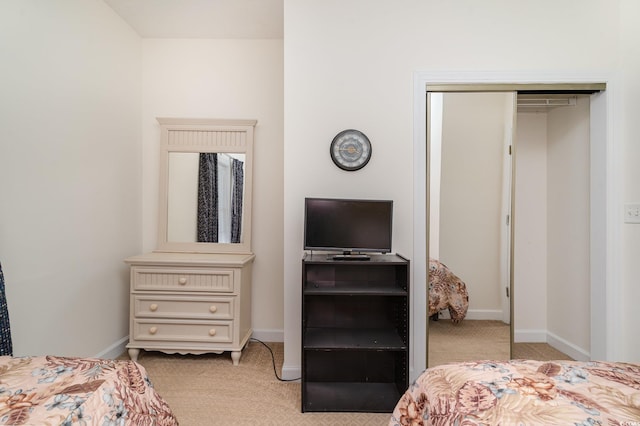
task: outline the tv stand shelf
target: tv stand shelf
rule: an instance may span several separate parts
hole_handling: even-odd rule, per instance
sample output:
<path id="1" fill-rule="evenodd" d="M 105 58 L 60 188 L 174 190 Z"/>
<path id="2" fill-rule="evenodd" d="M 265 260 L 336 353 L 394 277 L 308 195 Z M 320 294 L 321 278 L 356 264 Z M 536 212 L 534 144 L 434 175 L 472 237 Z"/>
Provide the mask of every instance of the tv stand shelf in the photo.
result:
<path id="1" fill-rule="evenodd" d="M 305 349 L 310 350 L 333 350 L 348 349 L 391 350 L 404 351 L 407 347 L 400 337 L 395 329 L 350 329 L 328 328 L 307 328 L 305 336 Z"/>
<path id="2" fill-rule="evenodd" d="M 408 385 L 409 323 L 409 261 L 397 254 L 373 255 L 367 261 L 348 261 L 334 260 L 325 254 L 306 254 L 302 263 L 302 411 L 340 411 L 391 412 Z"/>
<path id="3" fill-rule="evenodd" d="M 369 283 L 368 285 L 364 285 L 360 282 L 342 281 L 344 282 L 320 281 L 318 282 L 309 282 L 305 283 L 304 291 L 308 295 L 338 295 L 342 294 L 357 295 L 381 295 L 398 296 L 402 297 L 406 296 L 406 290 L 400 288 L 389 282 Z"/>
<path id="4" fill-rule="evenodd" d="M 347 382 L 308 382 L 306 391 L 308 396 L 308 407 L 307 411 L 325 411 L 321 407 L 333 407 L 333 411 L 347 412 L 348 411 L 371 412 L 378 412 L 380 407 L 389 406 L 394 406 L 398 400 L 398 396 L 396 386 L 392 383 L 375 383 L 369 382 L 365 383 Z M 360 408 L 357 410 L 353 409 L 354 405 Z"/>

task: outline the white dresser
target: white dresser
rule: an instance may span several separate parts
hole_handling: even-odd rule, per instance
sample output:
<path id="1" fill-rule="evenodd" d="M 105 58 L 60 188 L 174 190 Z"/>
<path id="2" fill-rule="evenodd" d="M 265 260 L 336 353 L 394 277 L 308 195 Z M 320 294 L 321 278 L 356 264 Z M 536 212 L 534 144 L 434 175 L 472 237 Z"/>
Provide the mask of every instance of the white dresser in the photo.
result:
<path id="1" fill-rule="evenodd" d="M 181 253 L 154 252 L 125 259 L 131 268 L 130 289 L 130 339 L 127 347 L 130 358 L 136 361 L 141 349 L 184 354 L 220 353 L 230 351 L 234 366 L 238 365 L 242 351 L 251 335 L 251 272 L 254 254 L 214 253 Z"/>

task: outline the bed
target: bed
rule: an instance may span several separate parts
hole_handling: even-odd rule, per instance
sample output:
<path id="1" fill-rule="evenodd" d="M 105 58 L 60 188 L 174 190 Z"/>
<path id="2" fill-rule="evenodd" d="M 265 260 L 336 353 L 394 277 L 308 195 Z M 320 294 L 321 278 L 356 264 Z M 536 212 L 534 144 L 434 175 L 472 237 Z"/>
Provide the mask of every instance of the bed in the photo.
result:
<path id="1" fill-rule="evenodd" d="M 135 362 L 127 360 L 109 360 L 93 358 L 76 358 L 51 356 L 25 357 L 0 356 L 0 425 L 93 425 L 116 426 L 130 425 L 151 426 L 171 426 L 179 424 L 167 403 L 157 394 L 147 377 L 144 367 Z"/>
<path id="2" fill-rule="evenodd" d="M 445 265 L 440 261 L 433 259 L 429 259 L 428 313 L 428 317 L 433 317 L 437 320 L 437 313 L 448 308 L 452 322 L 457 324 L 465 318 L 468 310 L 469 300 L 466 284 Z"/>
<path id="3" fill-rule="evenodd" d="M 640 364 L 603 362 L 510 360 L 502 362 L 483 361 L 455 363 L 429 368 L 422 373 L 398 401 L 389 423 L 390 426 L 407 425 L 576 425 L 582 426 L 597 425 L 640 426 Z"/>

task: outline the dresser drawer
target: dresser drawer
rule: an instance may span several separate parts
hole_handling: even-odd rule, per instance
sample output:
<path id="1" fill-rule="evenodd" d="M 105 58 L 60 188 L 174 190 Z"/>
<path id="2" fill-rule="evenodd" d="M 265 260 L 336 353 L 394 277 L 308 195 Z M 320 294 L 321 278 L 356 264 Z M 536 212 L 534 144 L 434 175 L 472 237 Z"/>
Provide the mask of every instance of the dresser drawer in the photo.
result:
<path id="1" fill-rule="evenodd" d="M 172 342 L 227 343 L 232 341 L 233 331 L 233 323 L 230 321 L 191 321 L 169 320 L 148 320 L 135 318 L 133 321 L 133 340 L 151 342 Z"/>
<path id="2" fill-rule="evenodd" d="M 234 282 L 235 271 L 232 269 L 209 269 L 205 270 L 172 268 L 132 267 L 131 274 L 132 290 L 145 291 L 145 290 L 166 291 L 173 291 L 214 292 L 224 292 L 233 293 L 235 289 Z"/>
<path id="3" fill-rule="evenodd" d="M 234 315 L 234 302 L 235 298 L 233 296 L 225 297 L 184 296 L 174 295 L 170 296 L 138 294 L 134 294 L 132 298 L 133 312 L 134 317 L 139 318 L 169 318 L 200 319 L 204 320 L 221 319 L 228 320 L 233 319 Z"/>

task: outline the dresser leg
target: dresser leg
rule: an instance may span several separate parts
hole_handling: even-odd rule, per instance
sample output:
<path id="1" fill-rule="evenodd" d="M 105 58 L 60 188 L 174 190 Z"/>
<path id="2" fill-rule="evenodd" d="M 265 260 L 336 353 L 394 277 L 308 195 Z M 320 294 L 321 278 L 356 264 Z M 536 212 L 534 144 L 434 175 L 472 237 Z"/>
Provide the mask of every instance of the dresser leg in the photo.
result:
<path id="1" fill-rule="evenodd" d="M 235 366 L 239 365 L 239 361 L 241 356 L 241 351 L 233 351 L 231 352 L 231 356 L 233 363 L 234 367 Z"/>
<path id="2" fill-rule="evenodd" d="M 137 361 L 140 351 L 139 349 L 131 348 L 127 350 L 129 351 L 128 352 L 129 356 L 132 361 Z"/>

